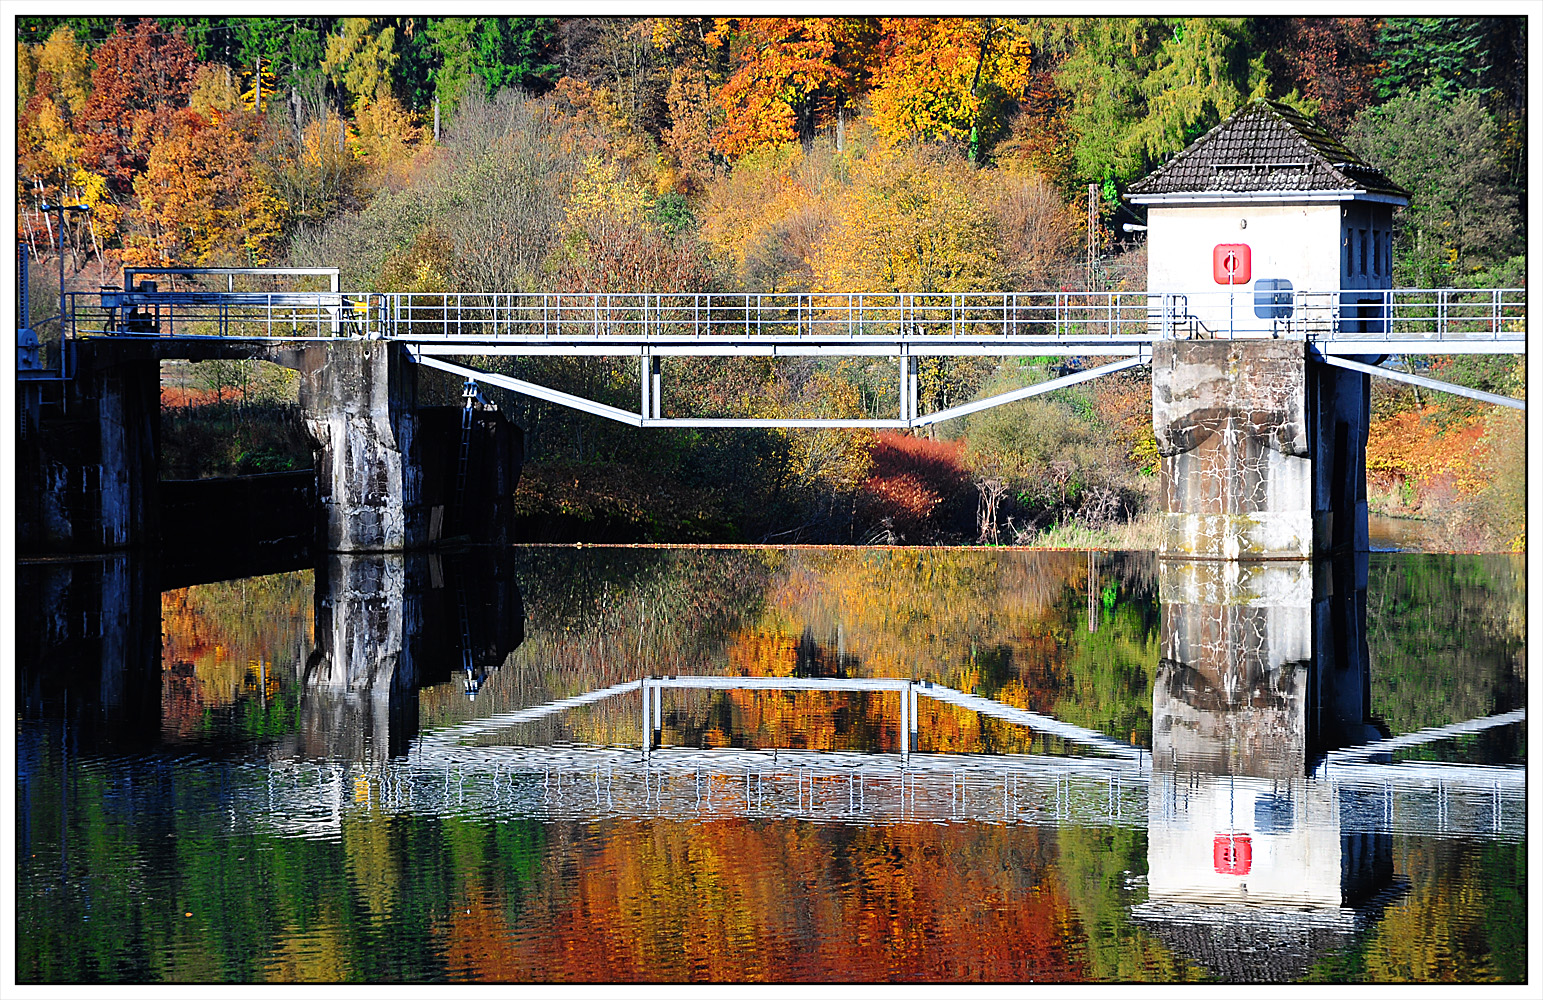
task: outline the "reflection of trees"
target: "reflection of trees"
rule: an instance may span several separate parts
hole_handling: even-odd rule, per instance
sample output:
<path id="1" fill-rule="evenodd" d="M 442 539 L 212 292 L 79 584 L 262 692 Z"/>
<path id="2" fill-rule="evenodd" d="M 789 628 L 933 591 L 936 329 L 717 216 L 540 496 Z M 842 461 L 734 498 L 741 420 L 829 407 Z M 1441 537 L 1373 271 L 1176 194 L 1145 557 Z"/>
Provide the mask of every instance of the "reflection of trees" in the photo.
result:
<path id="1" fill-rule="evenodd" d="M 1171 951 L 1161 940 L 1131 922 L 1130 907 L 1145 895 L 1132 882 L 1133 876 L 1144 871 L 1148 860 L 1145 831 L 1125 829 L 1101 829 L 1067 826 L 1057 832 L 1059 872 L 1085 940 L 1083 944 L 1090 969 L 1090 979 L 1103 982 L 1120 981 L 1187 982 L 1207 978 L 1206 971 Z"/>
<path id="2" fill-rule="evenodd" d="M 161 594 L 163 686 L 163 724 L 165 731 L 187 738 L 205 729 L 205 712 L 233 713 L 240 731 L 255 737 L 293 730 L 296 721 L 297 677 L 312 647 L 313 572 L 308 570 L 206 584 Z"/>
<path id="3" fill-rule="evenodd" d="M 1518 556 L 1372 555 L 1369 573 L 1367 627 L 1371 674 L 1371 706 L 1398 733 L 1504 712 L 1525 704 L 1525 604 L 1524 559 Z"/>
<path id="4" fill-rule="evenodd" d="M 480 693 L 476 712 L 501 711 L 550 701 L 648 674 L 723 673 L 763 676 L 900 676 L 933 681 L 1067 720 L 1143 746 L 1150 742 L 1151 678 L 1158 657 L 1154 562 L 1139 554 L 1103 554 L 1096 575 L 1098 629 L 1087 631 L 1087 563 L 1085 553 L 920 549 L 886 550 L 549 550 L 521 551 L 518 573 L 528 610 L 526 641 Z M 693 695 L 665 705 L 666 721 L 694 745 L 809 746 L 890 746 L 898 704 L 892 699 L 828 699 L 735 692 L 715 696 Z M 1030 733 L 947 706 L 926 704 L 921 717 L 926 749 L 940 752 L 1045 750 Z M 638 720 L 636 700 L 621 697 L 530 725 L 517 739 L 557 739 L 575 733 L 592 742 L 634 742 Z M 458 692 L 447 687 L 422 691 L 419 704 L 425 726 L 462 717 L 470 711 Z"/>
<path id="5" fill-rule="evenodd" d="M 1411 880 L 1410 892 L 1397 905 L 1390 907 L 1378 925 L 1348 951 L 1325 958 L 1310 973 L 1309 981 L 1458 982 L 1525 982 L 1526 975 L 1525 844 L 1468 844 L 1450 840 L 1395 840 L 1395 866 Z"/>

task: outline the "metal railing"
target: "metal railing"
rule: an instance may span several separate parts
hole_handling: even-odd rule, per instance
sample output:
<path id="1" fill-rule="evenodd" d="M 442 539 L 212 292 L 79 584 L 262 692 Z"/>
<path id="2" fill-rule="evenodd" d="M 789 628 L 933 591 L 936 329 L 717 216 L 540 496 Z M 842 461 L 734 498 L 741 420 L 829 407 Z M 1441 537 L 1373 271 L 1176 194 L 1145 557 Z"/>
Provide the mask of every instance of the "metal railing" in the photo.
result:
<path id="1" fill-rule="evenodd" d="M 1439 289 L 1400 289 L 1339 292 L 1332 337 L 1339 340 L 1452 339 L 1525 339 L 1526 304 L 1525 288 L 1466 289 L 1443 288 Z"/>
<path id="2" fill-rule="evenodd" d="M 227 274 L 225 290 L 196 285 L 186 288 L 68 293 L 64 324 L 67 335 L 124 334 L 144 336 L 279 339 L 367 336 L 426 343 L 557 344 L 601 341 L 788 340 L 831 343 L 875 341 L 1041 342 L 1083 345 L 1148 343 L 1160 339 L 1277 337 L 1313 341 L 1525 341 L 1525 289 L 1462 289 L 1295 291 L 1275 318 L 1257 316 L 1252 293 L 1058 292 L 938 293 L 357 293 L 236 288 Z"/>
<path id="3" fill-rule="evenodd" d="M 1079 338 L 1091 336 L 1150 339 L 1152 329 L 1184 321 L 1183 295 L 1122 292 L 1001 292 L 993 293 L 514 293 L 390 294 L 382 331 L 392 338 L 594 338 L 610 336 L 665 338 L 752 337 L 857 339 L 867 337 L 1024 337 Z"/>

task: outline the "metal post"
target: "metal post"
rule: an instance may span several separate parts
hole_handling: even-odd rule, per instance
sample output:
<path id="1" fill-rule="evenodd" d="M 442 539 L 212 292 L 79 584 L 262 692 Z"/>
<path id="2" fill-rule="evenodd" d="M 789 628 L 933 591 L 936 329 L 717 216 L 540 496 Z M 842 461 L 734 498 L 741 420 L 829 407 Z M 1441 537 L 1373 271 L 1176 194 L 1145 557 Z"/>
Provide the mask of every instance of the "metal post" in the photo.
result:
<path id="1" fill-rule="evenodd" d="M 662 417 L 662 358 L 650 355 L 650 378 L 652 382 L 652 417 L 658 419 Z"/>
<path id="2" fill-rule="evenodd" d="M 1098 250 L 1098 206 L 1099 184 L 1089 184 L 1087 208 L 1088 238 L 1087 251 L 1088 288 L 1091 292 L 1094 287 Z"/>
<path id="3" fill-rule="evenodd" d="M 640 416 L 646 419 L 652 414 L 653 407 L 651 397 L 652 380 L 651 369 L 651 359 L 645 346 L 640 356 Z"/>
<path id="4" fill-rule="evenodd" d="M 901 706 L 899 734 L 903 758 L 908 757 L 910 750 L 910 735 L 911 731 L 910 710 L 911 695 L 909 685 L 901 694 Z"/>
<path id="5" fill-rule="evenodd" d="M 650 687 L 649 680 L 646 676 L 641 682 L 642 703 L 642 749 L 645 755 L 651 753 L 651 746 L 652 728 L 650 716 Z"/>

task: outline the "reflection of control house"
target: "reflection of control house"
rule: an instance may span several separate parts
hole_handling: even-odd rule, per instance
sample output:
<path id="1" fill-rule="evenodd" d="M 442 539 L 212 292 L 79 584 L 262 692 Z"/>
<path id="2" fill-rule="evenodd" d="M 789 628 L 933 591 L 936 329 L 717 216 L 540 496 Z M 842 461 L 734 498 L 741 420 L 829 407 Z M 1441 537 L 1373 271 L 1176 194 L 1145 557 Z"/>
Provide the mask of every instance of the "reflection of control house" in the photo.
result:
<path id="1" fill-rule="evenodd" d="M 1163 620 L 1159 665 L 1153 691 L 1153 770 L 1149 794 L 1147 900 L 1132 907 L 1135 921 L 1225 980 L 1286 981 L 1301 977 L 1319 956 L 1375 921 L 1394 888 L 1390 833 L 1365 827 L 1364 815 L 1392 815 L 1383 788 L 1359 789 L 1309 776 L 1311 761 L 1330 747 L 1371 742 L 1387 734 L 1367 724 L 1367 659 L 1354 617 L 1365 588 L 1363 572 L 1316 582 L 1311 563 L 1284 560 L 1253 563 L 1167 559 L 1158 566 Z"/>
<path id="2" fill-rule="evenodd" d="M 1128 189 L 1129 201 L 1148 207 L 1149 292 L 1183 293 L 1188 310 L 1212 335 L 1284 333 L 1290 326 L 1326 328 L 1337 320 L 1348 333 L 1377 330 L 1379 291 L 1391 288 L 1392 212 L 1396 206 L 1407 205 L 1409 195 L 1302 114 L 1280 103 L 1256 100 Z"/>

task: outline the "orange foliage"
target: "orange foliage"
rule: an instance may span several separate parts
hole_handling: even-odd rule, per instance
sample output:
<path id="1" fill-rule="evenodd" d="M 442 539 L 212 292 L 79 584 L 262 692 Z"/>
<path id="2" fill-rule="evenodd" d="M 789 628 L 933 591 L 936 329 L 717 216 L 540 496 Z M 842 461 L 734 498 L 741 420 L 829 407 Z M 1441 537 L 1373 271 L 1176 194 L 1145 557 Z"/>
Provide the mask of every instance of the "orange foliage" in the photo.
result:
<path id="1" fill-rule="evenodd" d="M 185 737 L 197 731 L 206 710 L 228 705 L 243 695 L 274 697 L 286 679 L 293 679 L 302 667 L 312 631 L 312 572 L 308 571 L 208 584 L 162 593 L 161 612 L 163 680 L 162 715 L 165 730 Z"/>
<path id="2" fill-rule="evenodd" d="M 848 18 L 759 18 L 733 19 L 733 46 L 738 67 L 717 94 L 726 117 L 713 136 L 713 146 L 724 155 L 738 157 L 762 145 L 792 142 L 812 133 L 817 121 L 833 112 L 836 105 L 847 100 L 856 75 L 850 61 L 866 50 L 858 41 L 863 35 Z M 719 33 L 728 33 L 728 22 Z"/>
<path id="3" fill-rule="evenodd" d="M 779 630 L 742 629 L 730 639 L 726 653 L 730 672 L 746 676 L 791 677 L 798 658 L 797 641 Z"/>
<path id="4" fill-rule="evenodd" d="M 1440 418 L 1447 413 L 1440 407 L 1433 405 L 1392 415 L 1372 423 L 1369 434 L 1366 463 L 1369 485 L 1386 489 L 1396 489 L 1407 483 L 1425 489 L 1445 484 L 1464 493 L 1475 493 L 1485 485 L 1482 473 L 1487 457 L 1488 444 L 1485 440 L 1485 423 L 1481 417 L 1450 417 L 1444 427 Z"/>
<path id="5" fill-rule="evenodd" d="M 1026 92 L 1012 121 L 1009 137 L 996 148 L 996 163 L 1007 172 L 1034 172 L 1061 189 L 1070 187 L 1075 165 L 1074 155 L 1076 136 L 1069 121 L 1070 101 L 1055 85 L 1053 68 L 1031 74 Z"/>
<path id="6" fill-rule="evenodd" d="M 725 819 L 688 823 L 661 821 L 607 825 L 599 837 L 579 827 L 553 847 L 569 876 L 542 880 L 534 898 L 524 896 L 518 909 L 500 905 L 486 885 L 473 885 L 439 928 L 452 977 L 490 981 L 889 981 L 898 977 L 956 981 L 1086 980 L 1089 972 L 1074 911 L 1037 828 L 960 829 L 929 824 L 840 827 Z"/>
<path id="7" fill-rule="evenodd" d="M 136 264 L 267 265 L 279 238 L 283 205 L 252 167 L 261 121 L 254 115 L 235 111 L 211 119 L 187 109 L 168 116 L 166 130 L 149 154 L 145 171 L 135 179 L 134 190 L 140 204 L 128 214 L 136 229 L 126 241 L 124 261 Z"/>
<path id="8" fill-rule="evenodd" d="M 185 106 L 191 89 L 195 54 L 184 39 L 181 27 L 167 32 L 157 20 L 144 17 L 131 31 L 119 23 L 112 34 L 92 53 L 96 66 L 91 79 L 91 94 L 80 111 L 79 122 L 84 135 L 86 163 L 105 176 L 121 191 L 127 191 L 135 174 L 145 168 L 153 146 L 176 108 Z"/>

